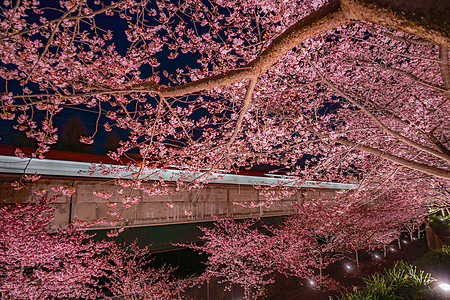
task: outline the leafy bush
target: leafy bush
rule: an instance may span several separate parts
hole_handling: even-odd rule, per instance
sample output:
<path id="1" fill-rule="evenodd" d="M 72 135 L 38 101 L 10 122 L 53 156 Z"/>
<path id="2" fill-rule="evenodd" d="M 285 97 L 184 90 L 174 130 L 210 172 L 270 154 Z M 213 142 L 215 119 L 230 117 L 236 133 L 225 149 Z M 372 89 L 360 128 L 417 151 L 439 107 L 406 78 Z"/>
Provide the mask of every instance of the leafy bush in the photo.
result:
<path id="1" fill-rule="evenodd" d="M 429 216 L 429 223 L 431 227 L 435 230 L 439 231 L 441 230 L 450 229 L 450 215 L 446 215 L 444 216 L 440 211 Z"/>
<path id="2" fill-rule="evenodd" d="M 415 262 L 416 265 L 423 268 L 424 267 L 442 267 L 448 265 L 450 265 L 450 244 L 445 244 L 441 249 L 437 250 L 433 250 L 426 253 L 424 255 L 422 258 Z"/>
<path id="3" fill-rule="evenodd" d="M 354 300 L 397 299 L 418 299 L 425 296 L 425 292 L 428 286 L 433 280 L 430 274 L 421 270 L 417 270 L 417 267 L 401 261 L 396 263 L 392 269 L 386 270 L 384 274 L 377 273 L 364 280 L 366 284 L 366 287 L 355 292 L 342 295 L 339 299 L 342 300 Z"/>

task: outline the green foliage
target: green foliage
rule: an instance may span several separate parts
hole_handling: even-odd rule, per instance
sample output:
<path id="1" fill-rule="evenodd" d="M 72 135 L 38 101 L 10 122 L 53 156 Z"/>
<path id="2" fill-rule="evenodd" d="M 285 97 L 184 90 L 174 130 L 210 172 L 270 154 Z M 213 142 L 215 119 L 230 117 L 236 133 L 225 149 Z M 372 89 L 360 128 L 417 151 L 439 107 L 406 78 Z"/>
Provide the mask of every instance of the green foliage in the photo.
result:
<path id="1" fill-rule="evenodd" d="M 442 252 L 445 255 L 450 258 L 450 244 L 445 244 L 447 245 L 443 245 L 443 247 L 438 251 Z"/>
<path id="2" fill-rule="evenodd" d="M 417 266 L 422 267 L 442 267 L 448 265 L 450 265 L 450 244 L 445 244 L 441 249 L 437 250 L 433 250 L 426 253 L 425 253 L 423 257 L 416 262 L 415 263 Z"/>
<path id="3" fill-rule="evenodd" d="M 417 270 L 417 267 L 401 261 L 396 263 L 392 269 L 386 270 L 384 274 L 377 273 L 365 279 L 366 287 L 355 292 L 342 295 L 339 299 L 342 300 L 360 300 L 393 299 L 419 299 L 425 296 L 425 292 L 428 286 L 433 280 L 430 274 L 421 270 Z"/>
<path id="4" fill-rule="evenodd" d="M 438 212 L 433 214 L 429 216 L 429 223 L 431 227 L 435 230 L 439 231 L 441 230 L 450 229 L 450 216 L 449 214 L 445 215 L 440 211 Z"/>

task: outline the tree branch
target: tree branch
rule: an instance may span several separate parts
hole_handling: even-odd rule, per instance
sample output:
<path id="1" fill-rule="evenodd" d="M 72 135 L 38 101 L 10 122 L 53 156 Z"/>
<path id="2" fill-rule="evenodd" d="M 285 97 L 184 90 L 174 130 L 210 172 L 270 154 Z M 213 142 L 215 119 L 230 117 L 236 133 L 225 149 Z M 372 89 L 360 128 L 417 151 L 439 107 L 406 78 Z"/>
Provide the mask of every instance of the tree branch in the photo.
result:
<path id="1" fill-rule="evenodd" d="M 398 164 L 407 168 L 425 173 L 437 177 L 446 179 L 450 179 L 450 171 L 443 169 L 438 168 L 420 163 L 402 158 L 386 152 L 368 146 L 362 145 L 352 141 L 343 138 L 339 138 L 334 141 L 351 147 L 354 149 L 366 152 Z"/>
<path id="2" fill-rule="evenodd" d="M 354 21 L 364 21 L 401 31 L 417 36 L 438 45 L 450 45 L 450 3 L 446 0 L 416 0 L 412 1 L 392 0 L 341 0 L 342 6 L 348 18 Z"/>
<path id="3" fill-rule="evenodd" d="M 422 39 L 413 39 L 405 37 L 401 37 L 394 34 L 388 31 L 384 30 L 380 32 L 377 32 L 377 34 L 388 37 L 391 39 L 404 43 L 425 46 L 430 46 L 433 44 L 429 41 Z M 377 31 L 377 28 L 373 25 L 375 24 L 368 24 L 368 27 L 369 25 L 371 31 Z"/>
<path id="4" fill-rule="evenodd" d="M 442 79 L 443 82 L 446 89 L 446 94 L 447 98 L 450 98 L 450 70 L 448 54 L 449 54 L 448 48 L 445 44 L 444 46 L 440 46 L 439 51 L 439 55 L 440 63 L 439 63 Z"/>
<path id="5" fill-rule="evenodd" d="M 431 83 L 422 79 L 421 79 L 410 72 L 405 71 L 400 69 L 389 66 L 385 64 L 381 63 L 374 64 L 373 62 L 365 60 L 357 59 L 353 59 L 359 62 L 364 63 L 364 65 L 359 66 L 362 67 L 366 67 L 371 68 L 388 71 L 394 72 L 405 76 L 409 78 L 415 82 L 419 84 L 435 90 L 443 93 L 447 92 L 448 89 L 439 85 Z"/>
<path id="6" fill-rule="evenodd" d="M 385 125 L 371 112 L 363 105 L 356 101 L 352 97 L 360 98 L 356 96 L 358 95 L 351 94 L 352 96 L 349 96 L 349 94 L 343 91 L 324 77 L 324 76 L 309 59 L 306 55 L 305 57 L 309 63 L 314 69 L 322 80 L 322 81 L 339 95 L 358 108 L 368 116 L 374 122 L 378 125 L 381 130 L 389 134 L 399 140 L 412 147 L 425 152 L 431 155 L 442 159 L 446 161 L 446 162 L 450 162 L 450 156 L 444 153 L 439 152 L 435 150 L 420 144 L 392 130 Z"/>
<path id="7" fill-rule="evenodd" d="M 230 152 L 230 148 L 232 144 L 236 139 L 237 135 L 238 135 L 242 125 L 245 115 L 247 112 L 251 102 L 251 98 L 257 82 L 257 78 L 252 78 L 249 83 L 245 96 L 241 110 L 237 121 L 236 122 L 235 128 L 233 134 L 227 144 L 227 150 L 229 154 Z"/>
<path id="8" fill-rule="evenodd" d="M 143 92 L 155 92 L 164 97 L 175 97 L 217 87 L 224 86 L 249 78 L 268 69 L 293 48 L 308 39 L 353 21 L 365 21 L 413 34 L 437 44 L 450 45 L 450 26 L 447 21 L 439 23 L 434 20 L 434 15 L 427 11 L 426 18 L 420 18 L 420 9 L 416 7 L 411 8 L 403 5 L 401 1 L 373 0 L 333 0 L 294 24 L 276 38 L 272 42 L 257 58 L 241 68 L 228 71 L 221 74 L 173 87 L 158 87 L 152 82 L 146 82 L 135 85 L 131 89 L 139 89 Z M 429 11 L 442 10 L 443 19 L 448 14 L 447 10 L 441 8 L 443 0 L 420 0 L 427 2 L 426 6 Z"/>
<path id="9" fill-rule="evenodd" d="M 167 107 L 172 114 L 177 120 L 185 135 L 188 140 L 192 143 L 193 143 L 193 141 L 190 136 L 183 123 L 179 117 L 173 110 L 172 106 L 170 104 L 165 98 L 166 97 L 161 97 L 161 99 L 163 102 Z"/>
<path id="10" fill-rule="evenodd" d="M 342 10 L 339 0 L 334 0 L 294 24 L 273 40 L 271 44 L 251 62 L 241 68 L 228 71 L 221 74 L 191 82 L 186 84 L 172 87 L 166 87 L 158 86 L 153 82 L 143 82 L 130 88 L 134 90 L 139 89 L 143 92 L 150 92 L 157 93 L 163 97 L 175 97 L 217 87 L 229 85 L 236 82 L 251 78 L 266 71 L 292 49 L 304 41 L 342 25 L 349 23 Z"/>
<path id="11" fill-rule="evenodd" d="M 74 6 L 68 11 L 60 17 L 52 20 L 46 23 L 40 25 L 33 28 L 27 29 L 14 33 L 10 35 L 7 35 L 0 37 L 0 41 L 9 38 L 16 36 L 20 36 L 29 33 L 46 27 L 52 24 L 61 22 L 64 20 L 78 20 L 80 19 L 91 18 L 97 15 L 117 7 L 128 2 L 128 0 L 123 0 L 104 7 L 98 10 L 86 15 L 68 16 L 73 10 L 73 8 L 77 8 L 80 4 Z"/>

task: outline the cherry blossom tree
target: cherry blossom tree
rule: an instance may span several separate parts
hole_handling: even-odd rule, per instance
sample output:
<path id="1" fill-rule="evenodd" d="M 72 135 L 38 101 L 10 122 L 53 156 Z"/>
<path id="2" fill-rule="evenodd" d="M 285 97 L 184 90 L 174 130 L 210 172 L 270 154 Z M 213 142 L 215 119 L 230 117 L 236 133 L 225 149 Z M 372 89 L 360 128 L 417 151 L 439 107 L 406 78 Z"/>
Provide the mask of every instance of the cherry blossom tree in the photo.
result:
<path id="1" fill-rule="evenodd" d="M 138 150 L 143 158 L 142 166 L 175 165 L 193 169 L 228 169 L 266 163 L 291 167 L 293 173 L 311 177 L 338 176 L 358 165 L 358 172 L 366 171 L 357 163 L 380 159 L 393 168 L 407 168 L 439 178 L 449 178 L 448 127 L 448 24 L 444 17 L 448 11 L 445 3 L 422 1 L 420 6 L 404 7 L 401 1 L 318 1 L 265 1 L 249 2 L 219 1 L 215 2 L 185 1 L 176 4 L 169 1 L 122 1 L 109 3 L 60 1 L 59 7 L 45 7 L 37 1 L 5 1 L 2 9 L 1 60 L 4 67 L 1 74 L 7 91 L 2 97 L 2 118 L 16 120 L 15 127 L 38 141 L 39 147 L 34 155 L 43 155 L 57 140 L 57 129 L 53 124 L 53 116 L 69 106 L 85 106 L 110 119 L 103 127 L 108 131 L 113 126 L 129 130 L 129 136 L 111 156 L 116 159 L 133 149 Z M 306 173 L 295 168 L 297 160 L 308 153 L 324 158 Z M 112 20 L 123 23 L 126 41 L 117 47 L 113 29 L 102 25 Z M 194 62 L 186 67 L 179 67 L 172 73 L 164 68 L 170 64 L 167 58 L 180 66 L 187 59 Z M 79 140 L 90 145 L 94 141 L 98 128 L 89 136 Z M 44 111 L 45 116 L 37 122 L 34 110 Z M 439 20 L 431 11 L 444 13 Z"/>
<path id="2" fill-rule="evenodd" d="M 258 220 L 237 221 L 224 219 L 218 219 L 214 228 L 201 228 L 204 234 L 201 238 L 205 242 L 187 246 L 202 253 L 208 254 L 206 277 L 216 277 L 223 282 L 240 285 L 244 288 L 246 297 L 250 299 L 262 296 L 267 286 L 274 283 L 276 274 L 298 277 L 307 281 L 315 287 L 338 288 L 339 284 L 330 275 L 325 273 L 328 266 L 345 258 L 353 260 L 356 268 L 360 267 L 358 252 L 383 248 L 400 238 L 402 232 L 406 231 L 404 224 L 427 214 L 423 204 L 413 197 L 407 201 L 400 201 L 392 192 L 378 201 L 362 204 L 358 195 L 354 198 L 347 196 L 328 201 L 317 199 L 296 202 L 295 213 L 284 221 L 281 226 L 261 226 Z M 405 196 L 403 192 L 398 196 Z"/>
<path id="3" fill-rule="evenodd" d="M 54 209 L 49 206 L 54 199 L 42 198 L 38 203 L 4 205 L 0 209 L 0 290 L 0 295 L 6 299 L 55 299 L 64 298 L 97 299 L 106 297 L 119 296 L 125 299 L 167 299 L 177 297 L 188 288 L 198 283 L 202 278 L 174 278 L 172 269 L 168 267 L 155 268 L 151 264 L 149 247 L 140 248 L 134 243 L 128 246 L 103 241 L 99 242 L 92 240 L 92 236 L 86 233 L 86 223 L 78 222 L 78 226 L 72 225 L 66 229 L 61 229 L 56 232 L 48 232 L 48 224 L 52 220 Z"/>
<path id="4" fill-rule="evenodd" d="M 139 248 L 135 242 L 127 246 L 114 244 L 106 250 L 106 255 L 104 258 L 108 263 L 109 268 L 106 272 L 106 282 L 103 288 L 108 291 L 104 293 L 117 297 L 122 297 L 125 299 L 162 299 L 160 300 L 180 298 L 181 293 L 185 291 L 187 288 L 199 283 L 204 277 L 194 277 L 183 279 L 178 279 L 173 276 L 174 269 L 170 267 L 155 268 L 149 265 L 151 261 L 149 247 Z"/>
<path id="5" fill-rule="evenodd" d="M 44 198 L 36 204 L 23 204 L 7 205 L 0 207 L 1 216 L 0 221 L 0 262 L 1 270 L 0 291 L 3 297 L 18 299 L 73 298 L 95 299 L 98 295 L 97 283 L 100 277 L 104 275 L 104 262 L 99 256 L 109 245 L 109 243 L 82 242 L 90 237 L 83 229 L 72 226 L 67 229 L 53 233 L 47 232 L 47 227 L 53 216 L 53 209 L 47 205 L 53 200 Z"/>
<path id="6" fill-rule="evenodd" d="M 276 271 L 277 260 L 275 259 L 277 255 L 273 252 L 277 250 L 276 246 L 270 243 L 270 239 L 266 234 L 262 233 L 254 226 L 257 220 L 248 220 L 241 222 L 224 219 L 218 219 L 215 227 L 209 228 L 201 228 L 205 236 L 199 237 L 206 242 L 201 245 L 192 244 L 187 246 L 200 252 L 208 254 L 207 268 L 204 275 L 206 279 L 213 277 L 219 278 L 221 284 L 223 282 L 230 284 L 225 288 L 230 289 L 233 284 L 241 285 L 244 289 L 245 297 L 251 299 L 264 295 L 264 287 L 269 284 L 274 282 L 273 276 Z"/>
<path id="7" fill-rule="evenodd" d="M 309 266 L 319 270 L 353 252 L 356 267 L 359 267 L 358 250 L 372 250 L 383 247 L 400 238 L 401 233 L 405 231 L 404 224 L 416 218 L 423 218 L 427 213 L 423 203 L 413 198 L 406 201 L 400 201 L 393 192 L 373 202 L 361 203 L 359 196 L 346 196 L 328 201 L 317 199 L 296 204 L 296 213 L 286 221 L 283 226 L 275 231 L 279 236 L 288 232 L 298 237 L 285 239 L 294 244 L 299 240 L 315 241 L 316 263 Z M 305 253 L 305 250 L 293 252 Z M 301 260 L 292 260 L 301 264 Z M 284 249 L 283 254 L 288 250 Z M 404 192 L 400 196 L 405 196 Z M 296 268 L 300 268 L 291 263 Z"/>
<path id="8" fill-rule="evenodd" d="M 127 132 L 118 149 L 108 155 L 119 162 L 134 151 L 141 157 L 130 164 L 131 180 L 119 179 L 117 193 L 123 196 L 122 209 L 140 201 L 136 191 L 141 190 L 149 194 L 162 193 L 166 184 L 162 179 L 149 189 L 142 184 L 145 168 L 174 166 L 191 171 L 193 175 L 177 180 L 177 189 L 201 188 L 208 180 L 208 173 L 198 176 L 194 171 L 235 170 L 266 164 L 282 169 L 285 174 L 297 179 L 297 187 L 306 179 L 356 183 L 357 189 L 326 205 L 316 199 L 300 205 L 299 214 L 308 218 L 294 218 L 280 231 L 273 231 L 271 236 L 231 223 L 222 223 L 227 234 L 209 230 L 206 252 L 222 251 L 209 270 L 223 276 L 217 262 L 228 261 L 229 281 L 242 283 L 250 289 L 267 282 L 272 269 L 298 271 L 299 276 L 313 275 L 333 259 L 333 251 L 354 251 L 394 239 L 401 225 L 422 215 L 424 206 L 447 207 L 450 173 L 449 104 L 450 74 L 449 68 L 450 24 L 448 1 L 422 0 L 409 3 L 398 0 L 335 0 L 293 1 L 251 0 L 181 1 L 160 0 L 84 1 L 63 0 L 51 4 L 27 0 L 5 0 L 0 10 L 0 74 L 2 89 L 0 117 L 39 143 L 33 157 L 42 157 L 59 138 L 54 119 L 63 109 L 86 109 L 97 113 L 95 129 L 86 136 L 80 136 L 80 143 L 94 144 L 98 133 L 118 128 Z M 227 259 L 235 249 L 226 243 L 242 245 L 240 260 Z M 259 269 L 258 279 L 247 272 Z M 112 197 L 98 192 L 99 197 Z M 25 156 L 19 149 L 15 155 Z M 112 168 L 103 172 L 116 173 Z"/>

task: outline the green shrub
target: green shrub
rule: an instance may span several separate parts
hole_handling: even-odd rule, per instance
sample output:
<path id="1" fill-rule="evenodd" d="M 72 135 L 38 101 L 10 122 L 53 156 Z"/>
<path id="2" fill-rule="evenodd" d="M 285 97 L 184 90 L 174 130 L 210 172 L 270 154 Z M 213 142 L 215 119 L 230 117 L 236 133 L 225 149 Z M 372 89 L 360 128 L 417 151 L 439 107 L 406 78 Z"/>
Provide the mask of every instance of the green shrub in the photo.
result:
<path id="1" fill-rule="evenodd" d="M 449 258 L 450 256 L 450 244 L 445 244 L 447 245 L 443 245 L 443 246 L 440 250 L 443 254 L 448 256 Z"/>
<path id="2" fill-rule="evenodd" d="M 429 216 L 429 223 L 431 227 L 435 230 L 439 231 L 441 230 L 450 229 L 450 215 L 446 215 L 444 216 L 440 211 Z"/>
<path id="3" fill-rule="evenodd" d="M 442 267 L 450 264 L 450 244 L 445 244 L 441 249 L 437 250 L 427 251 L 422 258 L 415 262 L 415 266 L 416 265 L 422 268 L 427 267 Z"/>
<path id="4" fill-rule="evenodd" d="M 407 263 L 401 261 L 396 263 L 392 269 L 386 270 L 384 274 L 377 273 L 364 280 L 366 285 L 366 287 L 355 292 L 342 295 L 339 299 L 342 300 L 360 300 L 393 299 L 418 299 L 425 296 L 425 292 L 428 286 L 433 280 L 430 274 L 420 270 L 418 271 L 416 267 Z"/>

